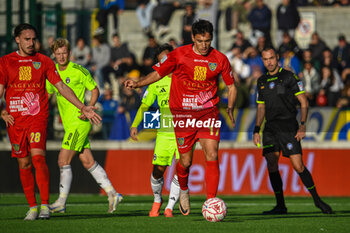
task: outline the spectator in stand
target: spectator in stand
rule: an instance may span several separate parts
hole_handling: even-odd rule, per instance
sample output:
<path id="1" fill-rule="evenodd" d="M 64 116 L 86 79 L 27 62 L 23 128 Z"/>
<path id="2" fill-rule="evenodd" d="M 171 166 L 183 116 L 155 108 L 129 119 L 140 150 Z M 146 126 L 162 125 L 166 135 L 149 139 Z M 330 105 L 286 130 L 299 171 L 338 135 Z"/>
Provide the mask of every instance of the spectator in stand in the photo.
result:
<path id="1" fill-rule="evenodd" d="M 202 19 L 207 20 L 213 24 L 214 29 L 212 41 L 212 45 L 214 48 L 218 48 L 218 15 L 219 9 L 218 0 L 197 0 L 197 8 L 195 20 L 196 22 L 198 19 Z"/>
<path id="2" fill-rule="evenodd" d="M 264 4 L 263 0 L 256 0 L 256 4 L 252 9 L 248 15 L 248 17 L 247 17 L 251 24 L 253 31 L 257 30 L 263 33 L 266 39 L 267 43 L 271 44 L 271 37 L 270 33 L 271 27 L 271 19 L 272 15 L 271 11 L 268 6 Z"/>
<path id="3" fill-rule="evenodd" d="M 283 53 L 287 50 L 291 51 L 297 56 L 299 60 L 302 60 L 303 56 L 303 52 L 299 47 L 295 40 L 292 38 L 288 32 L 284 32 L 283 35 L 282 43 L 280 45 L 278 49 L 279 56 L 282 57 Z"/>
<path id="4" fill-rule="evenodd" d="M 281 45 L 283 33 L 286 32 L 292 37 L 290 38 L 294 38 L 295 30 L 297 27 L 299 23 L 300 19 L 299 13 L 297 9 L 296 0 L 282 0 L 282 3 L 278 5 L 276 15 L 277 13 L 277 19 L 278 29 L 276 34 L 276 38 L 277 46 Z"/>
<path id="5" fill-rule="evenodd" d="M 97 79 L 97 83 L 102 91 L 104 87 L 104 79 L 102 73 L 102 69 L 109 64 L 111 56 L 111 50 L 108 44 L 104 42 L 103 35 L 95 35 L 93 38 L 92 42 L 94 46 L 93 45 L 92 52 L 92 65 L 90 69 L 94 74 Z"/>
<path id="6" fill-rule="evenodd" d="M 55 40 L 55 37 L 51 35 L 51 37 L 50 35 L 47 39 L 47 46 L 44 54 L 51 58 L 53 61 L 55 58 L 52 52 L 51 47 L 53 44 Z"/>
<path id="7" fill-rule="evenodd" d="M 302 67 L 305 63 L 309 63 L 308 62 L 312 64 L 312 65 L 316 70 L 316 72 L 320 73 L 321 69 L 321 63 L 319 61 L 312 58 L 312 53 L 310 49 L 307 49 L 303 51 L 303 56 L 301 62 L 302 60 Z"/>
<path id="8" fill-rule="evenodd" d="M 342 34 L 341 33 L 338 37 L 338 46 L 335 47 L 333 51 L 333 56 L 336 66 L 337 69 L 340 75 L 342 73 L 344 69 L 350 67 L 350 44 L 348 43 L 347 42 L 345 36 Z"/>
<path id="9" fill-rule="evenodd" d="M 175 38 L 173 38 L 173 37 L 169 39 L 168 44 L 172 46 L 174 50 L 175 49 L 178 47 L 178 44 Z"/>
<path id="10" fill-rule="evenodd" d="M 342 95 L 339 99 L 337 103 L 337 107 L 340 108 L 349 108 L 350 106 L 350 85 L 348 85 L 343 89 L 342 94 Z"/>
<path id="11" fill-rule="evenodd" d="M 246 49 L 251 46 L 250 42 L 244 38 L 244 35 L 242 31 L 238 31 L 235 37 L 235 41 L 232 46 L 231 51 L 234 48 L 240 48 L 240 51 L 243 53 L 245 50 Z"/>
<path id="12" fill-rule="evenodd" d="M 326 93 L 328 106 L 330 106 L 335 107 L 339 98 L 340 98 L 342 89 L 344 88 L 344 85 L 339 74 L 336 69 L 332 69 L 331 67 L 325 66 L 322 68 L 322 72 L 321 87 L 324 91 Z"/>
<path id="13" fill-rule="evenodd" d="M 322 60 L 322 54 L 323 52 L 327 47 L 326 43 L 320 38 L 318 33 L 316 32 L 315 31 L 312 35 L 311 40 L 309 45 L 309 49 L 311 50 L 312 55 L 312 59 L 321 62 Z"/>
<path id="14" fill-rule="evenodd" d="M 336 69 L 336 66 L 337 68 L 334 58 L 333 60 L 333 55 L 331 50 L 328 48 L 327 48 L 322 52 L 322 56 L 321 67 L 328 66 L 333 68 L 331 69 Z"/>
<path id="15" fill-rule="evenodd" d="M 90 47 L 86 45 L 85 40 L 81 37 L 79 38 L 78 38 L 76 42 L 76 46 L 72 49 L 71 60 L 76 63 L 86 68 L 89 64 L 91 60 L 91 51 Z"/>
<path id="16" fill-rule="evenodd" d="M 156 62 L 156 52 L 159 46 L 154 36 L 150 35 L 148 41 L 148 46 L 145 48 L 143 56 L 142 73 L 143 75 L 147 75 L 149 73 L 153 71 L 152 65 L 153 66 Z"/>
<path id="17" fill-rule="evenodd" d="M 335 7 L 350 6 L 350 1 L 348 0 L 336 0 L 333 4 L 334 8 Z"/>
<path id="18" fill-rule="evenodd" d="M 306 97 L 307 97 L 310 106 L 316 106 L 316 97 L 320 89 L 320 77 L 318 72 L 315 68 L 311 62 L 305 62 L 303 68 L 302 74 L 301 76 L 301 80 L 303 83 Z"/>
<path id="19" fill-rule="evenodd" d="M 183 17 L 182 28 L 182 43 L 183 45 L 192 44 L 192 25 L 195 19 L 195 14 L 193 4 L 189 3 L 188 2 L 185 6 L 185 13 Z"/>
<path id="20" fill-rule="evenodd" d="M 289 49 L 290 48 L 286 48 L 282 50 L 281 51 L 280 66 L 285 69 L 290 71 L 294 73 L 299 77 L 300 77 L 301 73 L 300 61 L 294 53 L 294 52 Z"/>
<path id="21" fill-rule="evenodd" d="M 170 30 L 169 26 L 168 25 L 170 20 L 173 13 L 180 5 L 180 1 L 166 0 L 159 0 L 159 1 L 158 5 L 154 8 L 152 16 L 152 19 L 156 22 L 157 28 L 157 33 L 160 38 L 163 38 Z"/>
<path id="22" fill-rule="evenodd" d="M 265 36 L 260 36 L 259 38 L 258 36 L 256 48 L 260 56 L 261 56 L 262 51 L 266 48 L 269 47 L 273 47 L 272 45 L 267 43 L 266 40 Z"/>
<path id="23" fill-rule="evenodd" d="M 125 58 L 130 57 L 130 51 L 129 51 L 127 43 L 121 43 L 120 38 L 118 33 L 114 33 L 112 37 L 113 45 L 110 52 L 111 52 L 111 56 L 110 63 L 106 66 L 102 68 L 102 73 L 104 82 L 106 83 L 106 82 L 112 85 L 111 79 L 110 78 L 110 74 L 113 73 L 117 79 L 118 77 L 118 70 L 120 65 L 125 62 Z"/>
<path id="24" fill-rule="evenodd" d="M 138 18 L 140 24 L 145 35 L 149 35 L 152 34 L 152 27 L 151 29 L 152 23 L 152 13 L 154 9 L 154 8 L 157 4 L 157 1 L 153 0 L 138 0 L 137 3 L 136 14 Z"/>
<path id="25" fill-rule="evenodd" d="M 251 6 L 251 2 L 253 2 L 253 0 L 219 0 L 220 7 L 220 11 L 225 13 L 225 28 L 231 36 L 235 36 L 237 34 L 238 30 L 239 23 L 243 23 L 247 22 L 247 15 L 250 10 Z"/>
<path id="26" fill-rule="evenodd" d="M 124 0 L 100 0 L 99 2 L 99 6 L 100 8 L 96 16 L 96 18 L 99 23 L 99 27 L 106 31 L 107 27 L 108 19 L 108 15 L 111 14 L 113 15 L 114 27 L 114 33 L 118 32 L 118 15 L 122 13 L 125 7 L 125 5 Z"/>
<path id="27" fill-rule="evenodd" d="M 118 104 L 119 103 L 112 98 L 113 94 L 111 89 L 105 89 L 104 94 L 100 96 L 99 100 L 98 101 L 102 106 L 102 136 L 104 140 L 108 140 L 111 133 L 112 127 L 117 110 Z"/>

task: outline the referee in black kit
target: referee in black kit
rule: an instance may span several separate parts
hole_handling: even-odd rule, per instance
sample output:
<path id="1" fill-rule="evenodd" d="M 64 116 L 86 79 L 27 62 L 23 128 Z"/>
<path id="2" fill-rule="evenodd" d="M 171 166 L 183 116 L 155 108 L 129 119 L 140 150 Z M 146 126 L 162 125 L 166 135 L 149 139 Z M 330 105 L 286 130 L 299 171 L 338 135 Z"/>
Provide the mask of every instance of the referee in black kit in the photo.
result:
<path id="1" fill-rule="evenodd" d="M 262 57 L 264 65 L 268 71 L 266 74 L 261 76 L 258 80 L 258 86 L 256 124 L 253 137 L 254 144 L 260 147 L 260 126 L 266 116 L 266 122 L 263 133 L 263 155 L 266 158 L 270 181 L 275 194 L 277 204 L 272 210 L 263 212 L 263 214 L 287 214 L 287 209 L 284 201 L 282 180 L 278 168 L 278 163 L 281 149 L 284 156 L 289 158 L 293 167 L 312 196 L 316 207 L 320 208 L 323 213 L 329 214 L 333 213 L 331 207 L 321 200 L 317 192 L 311 175 L 303 163 L 302 156 L 302 150 L 300 142 L 305 136 L 307 115 L 308 113 L 308 103 L 302 83 L 294 73 L 293 73 L 278 66 L 278 56 L 273 48 L 265 48 L 262 52 Z M 300 126 L 296 120 L 297 110 L 297 99 L 300 103 L 301 107 L 301 117 Z"/>

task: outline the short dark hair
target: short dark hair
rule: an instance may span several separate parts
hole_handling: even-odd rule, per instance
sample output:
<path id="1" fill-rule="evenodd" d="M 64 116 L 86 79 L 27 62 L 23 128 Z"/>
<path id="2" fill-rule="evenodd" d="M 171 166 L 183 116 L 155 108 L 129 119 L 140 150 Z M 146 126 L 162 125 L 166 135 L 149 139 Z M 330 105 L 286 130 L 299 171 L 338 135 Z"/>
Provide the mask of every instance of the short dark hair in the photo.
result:
<path id="1" fill-rule="evenodd" d="M 168 50 L 170 53 L 173 49 L 173 48 L 170 44 L 166 43 L 164 44 L 163 44 L 157 48 L 155 55 L 156 61 L 158 56 L 158 55 L 164 51 Z"/>
<path id="2" fill-rule="evenodd" d="M 268 47 L 263 48 L 262 52 L 265 52 L 269 50 L 273 50 L 276 55 L 277 55 L 277 51 L 272 47 L 270 46 L 266 46 Z"/>
<path id="3" fill-rule="evenodd" d="M 30 24 L 26 23 L 22 23 L 22 24 L 17 25 L 15 29 L 14 30 L 14 36 L 15 38 L 19 36 L 20 36 L 21 32 L 25 30 L 33 30 L 35 32 L 35 36 L 38 37 L 38 33 L 36 28 Z"/>
<path id="4" fill-rule="evenodd" d="M 194 36 L 198 34 L 204 35 L 205 33 L 209 33 L 212 38 L 213 38 L 213 27 L 212 23 L 206 20 L 200 19 L 198 20 L 192 24 L 192 32 L 193 36 Z"/>

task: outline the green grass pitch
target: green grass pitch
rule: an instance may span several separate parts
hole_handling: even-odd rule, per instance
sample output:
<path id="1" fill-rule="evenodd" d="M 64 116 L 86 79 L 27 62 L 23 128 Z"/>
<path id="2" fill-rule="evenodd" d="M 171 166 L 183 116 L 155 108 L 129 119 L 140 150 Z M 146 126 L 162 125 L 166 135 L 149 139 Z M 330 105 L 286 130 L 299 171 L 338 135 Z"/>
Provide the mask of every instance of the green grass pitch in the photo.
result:
<path id="1" fill-rule="evenodd" d="M 70 194 L 68 201 L 66 214 L 52 214 L 51 220 L 38 220 L 30 222 L 22 221 L 28 208 L 24 195 L 20 194 L 0 194 L 0 233 L 36 233 L 40 232 L 51 233 L 61 232 L 66 233 L 82 233 L 89 232 L 94 233 L 125 232 L 131 233 L 140 232 L 174 232 L 178 233 L 197 232 L 205 233 L 210 232 L 226 232 L 281 233 L 288 232 L 303 233 L 324 232 L 335 233 L 350 232 L 350 198 L 323 198 L 334 208 L 335 214 L 331 215 L 322 214 L 314 205 L 311 198 L 299 197 L 287 197 L 286 202 L 288 210 L 288 215 L 264 216 L 260 212 L 272 208 L 275 202 L 273 197 L 269 196 L 219 196 L 227 203 L 228 213 L 223 222 L 215 223 L 208 222 L 201 216 L 201 208 L 205 198 L 201 196 L 191 196 L 191 212 L 189 216 L 182 216 L 178 209 L 178 205 L 175 206 L 174 218 L 164 218 L 163 213 L 167 201 L 163 203 L 160 216 L 155 218 L 148 217 L 148 212 L 152 206 L 153 198 L 149 196 L 126 196 L 113 215 L 107 213 L 108 206 L 106 196 L 96 195 L 88 195 Z M 51 195 L 51 202 L 56 199 L 58 195 Z"/>

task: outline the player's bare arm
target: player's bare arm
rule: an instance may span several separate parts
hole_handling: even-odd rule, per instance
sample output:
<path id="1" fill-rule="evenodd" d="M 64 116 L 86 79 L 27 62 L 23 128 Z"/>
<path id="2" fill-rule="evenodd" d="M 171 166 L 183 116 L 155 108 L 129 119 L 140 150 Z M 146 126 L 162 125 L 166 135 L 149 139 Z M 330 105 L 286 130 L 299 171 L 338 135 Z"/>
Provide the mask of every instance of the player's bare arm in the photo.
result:
<path id="1" fill-rule="evenodd" d="M 297 98 L 300 103 L 301 109 L 301 117 L 300 121 L 301 123 L 298 130 L 296 135 L 295 138 L 299 141 L 301 141 L 306 135 L 306 126 L 305 124 L 307 119 L 308 111 L 308 102 L 307 98 L 305 94 L 299 94 L 301 95 L 297 95 Z"/>
<path id="2" fill-rule="evenodd" d="M 91 91 L 91 96 L 89 104 L 89 106 L 95 106 L 96 102 L 97 104 L 98 98 L 100 94 L 98 87 L 97 86 L 92 90 Z M 83 120 L 87 119 L 85 115 L 83 114 L 78 117 Z"/>
<path id="3" fill-rule="evenodd" d="M 253 141 L 256 146 L 260 147 L 261 141 L 259 131 L 265 116 L 265 104 L 259 103 L 258 102 L 257 109 L 256 118 L 256 122 L 254 131 L 253 136 Z"/>
<path id="4" fill-rule="evenodd" d="M 228 105 L 227 112 L 231 121 L 233 127 L 235 127 L 235 121 L 233 113 L 235 101 L 236 101 L 237 91 L 235 84 L 234 83 L 228 86 Z"/>
<path id="5" fill-rule="evenodd" d="M 2 84 L 0 84 L 0 97 L 1 99 L 4 93 L 4 89 L 5 91 L 4 86 L 3 84 Z"/>
<path id="6" fill-rule="evenodd" d="M 138 132 L 136 127 L 131 127 L 130 130 L 130 136 L 134 141 L 138 141 L 138 137 L 137 136 Z"/>
<path id="7" fill-rule="evenodd" d="M 128 88 L 137 88 L 145 86 L 153 83 L 163 78 L 158 74 L 158 72 L 157 71 L 153 71 L 153 72 L 149 74 L 144 78 L 138 81 L 137 82 L 130 79 L 125 81 L 124 85 Z"/>
<path id="8" fill-rule="evenodd" d="M 69 101 L 75 106 L 80 109 L 83 114 L 88 118 L 91 123 L 99 124 L 100 123 L 102 119 L 94 110 L 96 110 L 96 107 L 92 106 L 86 106 L 82 103 L 80 101 L 76 96 L 74 92 L 65 84 L 61 81 L 57 83 L 56 82 L 55 86 L 60 93 L 64 97 Z"/>

